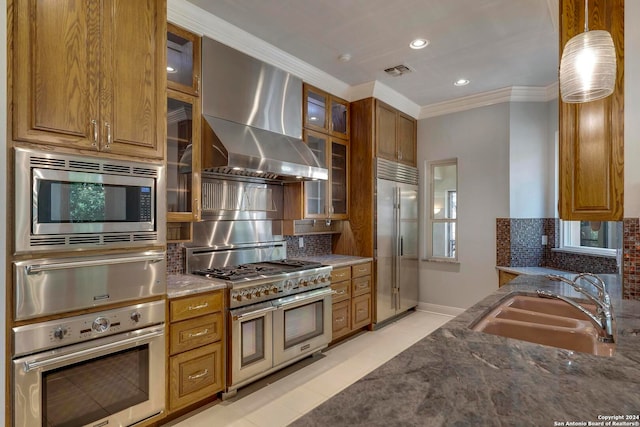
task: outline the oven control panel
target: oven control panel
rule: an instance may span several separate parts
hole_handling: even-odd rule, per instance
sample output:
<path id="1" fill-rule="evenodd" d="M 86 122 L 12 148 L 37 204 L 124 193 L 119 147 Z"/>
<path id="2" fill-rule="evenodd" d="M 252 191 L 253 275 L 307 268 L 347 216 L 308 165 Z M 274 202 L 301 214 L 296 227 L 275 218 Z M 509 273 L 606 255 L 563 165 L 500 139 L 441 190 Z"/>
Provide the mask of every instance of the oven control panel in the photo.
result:
<path id="1" fill-rule="evenodd" d="M 165 322 L 165 301 L 157 301 L 100 312 L 70 317 L 44 322 L 26 325 L 13 328 L 14 356 L 18 356 L 61 346 L 85 341 L 114 334 L 133 330 Z"/>
<path id="2" fill-rule="evenodd" d="M 294 294 L 305 291 L 330 286 L 330 281 L 331 267 L 320 267 L 312 270 L 301 272 L 291 273 L 288 278 L 271 282 L 254 285 L 249 284 L 239 287 L 230 289 L 230 308 L 234 308 L 278 298 L 285 296 Z"/>

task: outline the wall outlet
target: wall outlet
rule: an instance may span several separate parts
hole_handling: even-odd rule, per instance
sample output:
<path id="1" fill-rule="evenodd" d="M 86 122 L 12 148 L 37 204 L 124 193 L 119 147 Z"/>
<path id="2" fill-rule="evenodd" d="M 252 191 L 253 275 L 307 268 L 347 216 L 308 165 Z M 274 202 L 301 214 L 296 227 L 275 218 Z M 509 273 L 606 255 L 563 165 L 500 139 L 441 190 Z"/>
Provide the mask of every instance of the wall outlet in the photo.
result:
<path id="1" fill-rule="evenodd" d="M 299 241 L 298 242 L 299 248 L 303 248 L 304 246 L 304 241 L 303 237 L 299 237 Z"/>
<path id="2" fill-rule="evenodd" d="M 546 235 L 542 235 L 541 242 L 542 245 L 545 246 L 548 244 L 548 236 Z"/>

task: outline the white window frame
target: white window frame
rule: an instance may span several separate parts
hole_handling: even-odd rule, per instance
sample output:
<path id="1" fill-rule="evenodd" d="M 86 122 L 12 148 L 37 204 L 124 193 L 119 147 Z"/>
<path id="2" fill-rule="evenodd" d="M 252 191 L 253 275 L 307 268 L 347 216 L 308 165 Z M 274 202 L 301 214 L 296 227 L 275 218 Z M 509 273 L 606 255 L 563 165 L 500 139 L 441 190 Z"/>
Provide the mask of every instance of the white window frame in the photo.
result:
<path id="1" fill-rule="evenodd" d="M 428 190 L 429 194 L 428 201 L 427 229 L 426 250 L 427 260 L 443 262 L 448 262 L 457 263 L 459 254 L 458 235 L 459 237 L 458 216 L 459 197 L 458 184 L 458 158 L 454 158 L 439 161 L 427 162 Z M 435 202 L 435 181 L 434 172 L 436 167 L 442 167 L 445 166 L 456 166 L 456 183 L 455 190 L 446 190 L 449 191 L 455 191 L 456 195 L 456 218 L 442 218 L 440 219 L 434 218 Z M 445 239 L 453 242 L 455 249 L 454 256 L 433 256 L 434 237 L 433 232 L 433 226 L 438 223 L 449 224 L 454 224 L 455 228 L 455 239 Z M 446 206 L 439 207 L 448 211 L 448 197 L 445 197 Z"/>
<path id="2" fill-rule="evenodd" d="M 580 221 L 567 221 L 561 220 L 560 231 L 561 236 L 560 243 L 560 250 L 566 252 L 571 252 L 581 254 L 603 256 L 615 258 L 617 255 L 617 249 L 588 247 L 588 246 L 580 246 Z"/>

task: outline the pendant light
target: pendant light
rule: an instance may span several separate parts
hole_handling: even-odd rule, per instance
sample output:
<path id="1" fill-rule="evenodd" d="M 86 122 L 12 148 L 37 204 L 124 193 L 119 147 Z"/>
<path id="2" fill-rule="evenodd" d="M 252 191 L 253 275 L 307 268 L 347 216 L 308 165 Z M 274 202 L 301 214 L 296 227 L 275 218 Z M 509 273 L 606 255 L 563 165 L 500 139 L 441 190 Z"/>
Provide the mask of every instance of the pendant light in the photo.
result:
<path id="1" fill-rule="evenodd" d="M 584 103 L 604 98 L 612 94 L 614 90 L 616 77 L 616 53 L 612 38 L 609 32 L 601 30 L 588 31 L 588 0 L 585 0 L 585 21 L 584 32 L 573 37 L 566 44 L 561 58 L 560 69 L 560 90 L 562 101 L 566 103 Z"/>

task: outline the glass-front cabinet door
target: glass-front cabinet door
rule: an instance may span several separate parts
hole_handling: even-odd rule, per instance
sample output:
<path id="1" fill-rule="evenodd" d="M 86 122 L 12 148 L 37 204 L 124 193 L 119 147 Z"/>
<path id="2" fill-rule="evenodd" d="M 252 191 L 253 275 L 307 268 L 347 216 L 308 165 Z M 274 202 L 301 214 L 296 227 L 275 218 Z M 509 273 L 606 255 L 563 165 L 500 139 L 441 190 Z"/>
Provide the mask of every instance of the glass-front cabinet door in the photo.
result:
<path id="1" fill-rule="evenodd" d="M 349 105 L 347 101 L 340 99 L 312 86 L 304 84 L 304 127 L 329 134 L 346 140 L 349 136 Z"/>
<path id="2" fill-rule="evenodd" d="M 329 179 L 325 181 L 308 181 L 304 182 L 305 206 L 305 218 L 311 219 L 315 218 L 324 219 L 346 219 L 348 214 L 348 146 L 347 142 L 318 132 L 305 130 L 305 140 L 320 163 L 322 167 L 329 169 Z"/>
<path id="3" fill-rule="evenodd" d="M 304 184 L 305 204 L 305 218 L 327 218 L 329 213 L 327 208 L 328 202 L 327 196 L 328 188 L 327 181 L 321 180 L 307 181 Z M 318 132 L 305 130 L 304 134 L 306 143 L 318 160 L 320 167 L 327 168 L 327 161 L 329 149 L 329 137 Z"/>
<path id="4" fill-rule="evenodd" d="M 200 74 L 201 64 L 200 37 L 174 25 L 167 23 L 167 84 L 168 88 L 176 90 L 193 95 L 199 95 L 200 89 Z"/>
<path id="5" fill-rule="evenodd" d="M 172 90 L 168 90 L 167 105 L 167 143 L 166 147 L 167 157 L 167 218 L 168 222 L 195 221 L 199 220 L 200 214 L 199 204 L 200 192 L 200 111 L 199 98 L 183 94 Z"/>
<path id="6" fill-rule="evenodd" d="M 347 166 L 349 162 L 348 153 L 348 146 L 346 142 L 336 139 L 332 139 L 331 144 L 331 168 L 330 172 L 331 192 L 331 203 L 329 207 L 330 217 L 333 219 L 344 219 L 348 218 L 348 181 Z"/>

